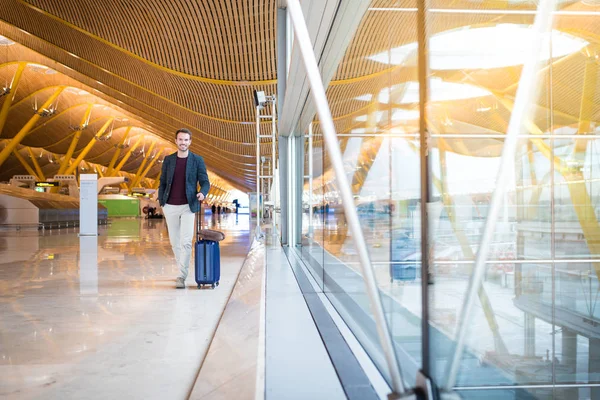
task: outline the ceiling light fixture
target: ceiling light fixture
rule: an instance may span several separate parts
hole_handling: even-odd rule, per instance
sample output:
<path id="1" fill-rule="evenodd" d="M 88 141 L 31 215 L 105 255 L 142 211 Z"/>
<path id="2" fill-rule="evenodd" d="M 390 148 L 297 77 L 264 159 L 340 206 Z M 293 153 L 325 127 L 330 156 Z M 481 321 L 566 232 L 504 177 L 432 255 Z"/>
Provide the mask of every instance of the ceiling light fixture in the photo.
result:
<path id="1" fill-rule="evenodd" d="M 129 140 L 125 143 L 121 144 L 118 143 L 114 145 L 115 148 L 122 149 L 130 147 L 130 138 L 127 139 Z"/>
<path id="2" fill-rule="evenodd" d="M 135 150 L 130 153 L 135 157 L 139 157 L 137 156 L 141 155 L 145 156 L 145 143 L 141 150 Z"/>
<path id="3" fill-rule="evenodd" d="M 37 110 L 36 109 L 35 114 L 39 115 L 41 117 L 49 117 L 57 113 L 57 109 L 55 105 L 51 105 L 51 106 L 47 108 L 43 108 L 41 111 Z"/>

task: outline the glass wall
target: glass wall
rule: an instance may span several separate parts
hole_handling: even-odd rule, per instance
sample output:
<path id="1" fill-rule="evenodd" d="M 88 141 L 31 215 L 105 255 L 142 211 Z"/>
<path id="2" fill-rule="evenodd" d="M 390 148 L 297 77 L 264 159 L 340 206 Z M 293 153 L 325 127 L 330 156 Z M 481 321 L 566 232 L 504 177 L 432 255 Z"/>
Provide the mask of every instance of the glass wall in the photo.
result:
<path id="1" fill-rule="evenodd" d="M 418 83 L 413 78 L 405 85 L 405 80 L 415 73 L 416 52 L 409 64 L 390 67 L 397 59 L 390 46 L 399 40 L 409 43 L 416 43 L 416 12 L 402 13 L 368 10 L 328 90 L 328 97 L 336 127 L 346 175 L 352 187 L 352 192 L 382 297 L 384 308 L 408 385 L 414 386 L 417 371 L 421 366 L 420 214 L 419 209 L 420 199 L 418 108 Z M 356 248 L 346 220 L 339 192 L 339 185 L 325 151 L 319 122 L 316 118 L 313 124 L 312 164 L 313 168 L 312 197 L 308 178 L 304 185 L 303 259 L 324 291 L 383 373 L 387 371 L 372 316 Z M 307 137 L 307 154 L 311 153 Z M 313 213 L 311 225 L 309 206 Z"/>
<path id="2" fill-rule="evenodd" d="M 600 4 L 588 1 L 558 1 L 551 29 L 545 37 L 534 80 L 535 93 L 520 132 L 516 155 L 509 163 L 509 188 L 502 193 L 502 205 L 490 244 L 483 282 L 474 299 L 473 317 L 466 323 L 461 314 L 494 191 L 508 127 L 513 115 L 523 70 L 535 32 L 537 1 L 427 0 L 425 22 L 428 44 L 426 124 L 429 137 L 427 159 L 420 160 L 419 121 L 420 116 L 416 0 L 373 0 L 353 38 L 327 92 L 348 177 L 404 375 L 408 385 L 414 386 L 416 371 L 423 366 L 421 342 L 422 295 L 427 299 L 429 347 L 425 351 L 430 374 L 437 385 L 446 386 L 458 328 L 468 322 L 465 348 L 453 386 L 462 397 L 586 399 L 600 398 L 600 351 L 600 125 L 600 89 L 599 64 Z M 306 167 L 305 178 L 302 256 L 310 271 L 382 372 L 387 375 L 368 301 L 356 250 L 339 198 L 339 187 L 326 153 L 317 118 L 312 127 L 312 147 L 306 142 L 312 168 Z M 427 162 L 430 197 L 427 201 L 428 253 L 429 265 L 421 266 L 421 163 Z M 422 293 L 423 270 L 428 274 L 427 293 Z"/>
<path id="3" fill-rule="evenodd" d="M 464 322 L 458 313 L 463 303 L 493 192 L 509 122 L 513 116 L 519 86 L 528 84 L 522 80 L 523 67 L 536 34 L 534 25 L 536 2 L 515 2 L 507 7 L 491 2 L 475 3 L 430 1 L 427 16 L 431 89 L 428 126 L 437 149 L 432 154 L 431 181 L 441 195 L 439 203 L 444 210 L 430 236 L 434 254 L 433 267 L 434 283 L 430 288 L 431 345 L 430 358 L 436 382 L 447 381 L 447 364 L 450 359 L 442 340 L 433 340 L 436 334 L 452 339 L 460 323 L 468 323 L 466 345 L 455 385 L 464 397 L 476 396 L 466 388 L 494 386 L 526 386 L 522 392 L 534 398 L 576 399 L 598 398 L 597 388 L 584 388 L 585 384 L 598 383 L 598 319 L 594 312 L 598 297 L 598 279 L 592 262 L 600 233 L 596 216 L 600 204 L 593 177 L 598 169 L 594 117 L 598 115 L 592 104 L 597 92 L 597 58 L 590 51 L 594 46 L 581 29 L 594 21 L 599 22 L 598 7 L 576 2 L 559 2 L 551 30 L 546 36 L 533 83 L 536 91 L 519 133 L 520 139 L 515 159 L 509 164 L 511 180 L 503 196 L 503 204 L 487 259 L 484 282 L 477 296 L 472 320 Z M 434 82 L 469 85 L 463 96 L 450 101 L 439 101 Z M 437 165 L 444 167 L 439 169 L 440 185 L 435 184 Z M 551 388 L 556 384 L 573 386 Z M 453 314 L 451 321 L 446 320 L 449 312 Z"/>

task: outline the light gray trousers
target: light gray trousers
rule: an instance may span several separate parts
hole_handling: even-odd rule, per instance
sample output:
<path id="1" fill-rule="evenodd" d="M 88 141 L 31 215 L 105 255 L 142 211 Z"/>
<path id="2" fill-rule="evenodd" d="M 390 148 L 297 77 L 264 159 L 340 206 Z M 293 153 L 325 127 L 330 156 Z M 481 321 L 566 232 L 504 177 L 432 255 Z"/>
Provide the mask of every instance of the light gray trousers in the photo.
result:
<path id="1" fill-rule="evenodd" d="M 187 278 L 192 251 L 192 245 L 195 228 L 195 213 L 192 212 L 188 204 L 180 205 L 174 205 L 166 204 L 163 208 L 163 212 L 167 223 L 170 242 L 180 271 L 179 277 L 181 277 L 185 280 Z"/>

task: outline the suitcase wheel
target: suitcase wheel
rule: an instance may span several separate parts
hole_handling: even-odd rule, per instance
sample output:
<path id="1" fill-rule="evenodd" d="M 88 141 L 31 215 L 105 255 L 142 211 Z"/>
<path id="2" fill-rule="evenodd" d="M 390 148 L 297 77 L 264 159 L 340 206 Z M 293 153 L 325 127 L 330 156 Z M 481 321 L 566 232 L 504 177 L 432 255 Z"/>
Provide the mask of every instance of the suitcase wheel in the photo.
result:
<path id="1" fill-rule="evenodd" d="M 215 284 L 213 284 L 215 283 L 211 284 L 211 288 L 214 289 L 215 288 Z"/>
<path id="2" fill-rule="evenodd" d="M 199 284 L 198 284 L 197 288 L 200 289 L 201 289 L 201 286 L 203 285 Z"/>
<path id="3" fill-rule="evenodd" d="M 219 286 L 219 281 L 217 281 L 216 284 L 216 286 Z"/>

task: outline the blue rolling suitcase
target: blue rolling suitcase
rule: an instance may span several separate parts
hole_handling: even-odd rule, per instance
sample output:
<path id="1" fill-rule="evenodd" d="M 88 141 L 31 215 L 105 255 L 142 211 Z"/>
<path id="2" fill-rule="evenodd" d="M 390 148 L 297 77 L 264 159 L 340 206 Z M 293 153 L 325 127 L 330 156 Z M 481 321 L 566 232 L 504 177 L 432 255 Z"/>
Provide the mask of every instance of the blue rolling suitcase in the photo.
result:
<path id="1" fill-rule="evenodd" d="M 391 237 L 391 258 L 390 271 L 391 281 L 415 281 L 417 277 L 417 270 L 420 266 L 420 258 L 421 260 L 419 249 L 420 243 L 405 232 L 401 230 L 393 230 Z"/>
<path id="2" fill-rule="evenodd" d="M 412 281 L 416 280 L 417 273 L 416 272 L 416 267 L 411 265 L 399 264 L 391 263 L 391 272 L 392 280 L 403 281 Z"/>
<path id="3" fill-rule="evenodd" d="M 197 214 L 197 238 L 195 246 L 195 279 L 199 289 L 204 285 L 210 285 L 213 289 L 219 285 L 220 277 L 220 253 L 219 242 L 200 238 L 200 222 L 201 216 Z"/>

